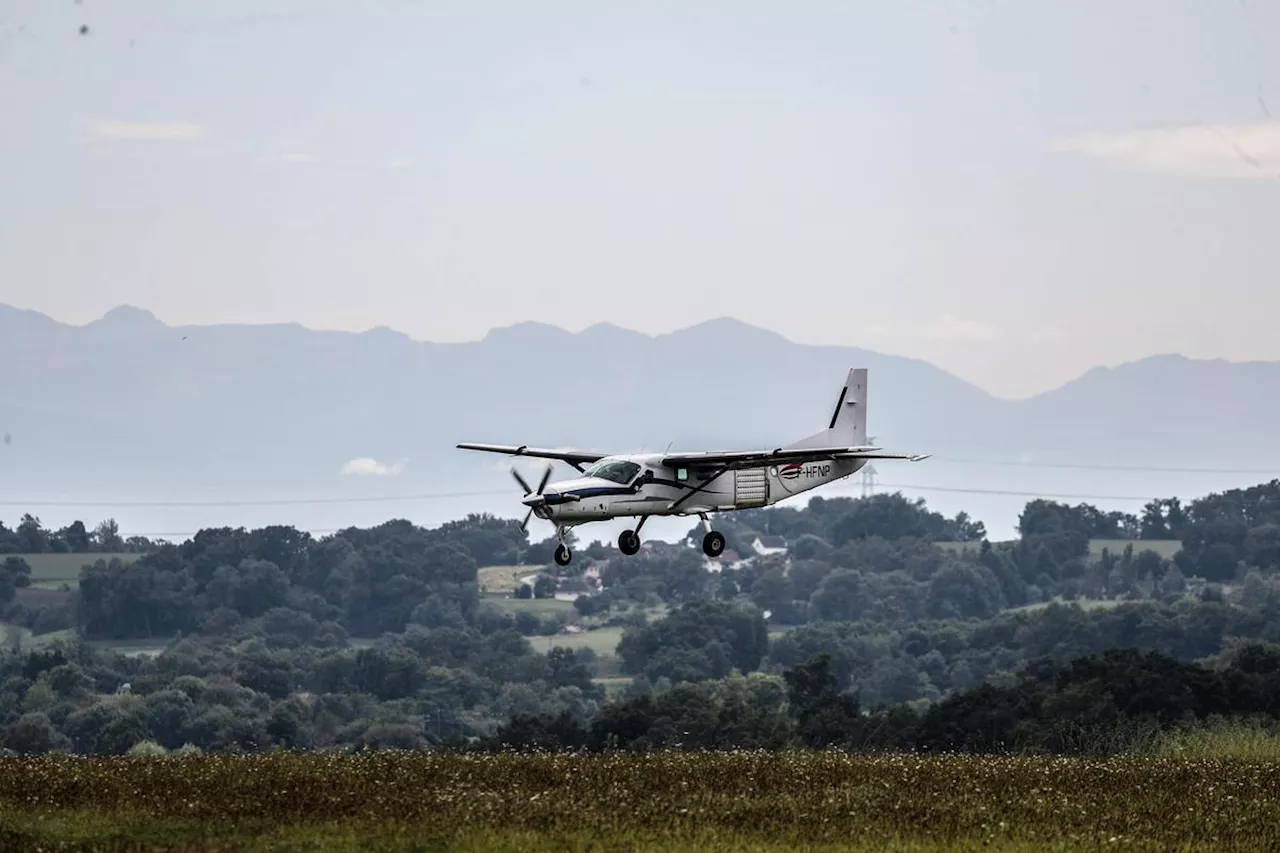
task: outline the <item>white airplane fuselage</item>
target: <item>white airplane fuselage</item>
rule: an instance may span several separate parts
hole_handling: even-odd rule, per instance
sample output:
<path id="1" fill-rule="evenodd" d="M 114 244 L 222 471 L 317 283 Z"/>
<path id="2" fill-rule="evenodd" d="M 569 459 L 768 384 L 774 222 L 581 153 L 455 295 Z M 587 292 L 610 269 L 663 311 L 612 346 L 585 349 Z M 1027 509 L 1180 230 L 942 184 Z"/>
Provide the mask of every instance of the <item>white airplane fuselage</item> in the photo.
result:
<path id="1" fill-rule="evenodd" d="M 579 469 L 581 476 L 552 483 L 550 463 L 535 487 L 512 468 L 512 474 L 524 491 L 523 503 L 528 509 L 520 525 L 523 531 L 532 514 L 555 524 L 559 544 L 554 554 L 557 565 L 565 566 L 573 559 L 565 537 L 568 530 L 577 525 L 626 517 L 640 518 L 633 529 L 622 532 L 618 543 L 621 553 L 631 555 L 640 550 L 639 532 L 649 516 L 700 516 L 706 531 L 702 545 L 705 555 L 715 558 L 725 551 L 725 536 L 711 528 L 710 514 L 769 506 L 852 475 L 873 459 L 922 460 L 927 454 L 888 452 L 867 442 L 867 369 L 850 368 L 824 428 L 800 440 L 779 447 L 744 450 L 719 450 L 650 454 L 613 454 L 513 445 L 461 443 L 458 448 L 562 461 Z"/>
<path id="2" fill-rule="evenodd" d="M 627 517 L 704 514 L 768 506 L 850 476 L 866 465 L 866 459 L 837 459 L 724 470 L 713 467 L 674 468 L 661 464 L 662 454 L 631 454 L 609 456 L 587 469 L 585 476 L 549 483 L 541 495 L 528 495 L 523 502 L 538 517 L 564 526 Z M 603 468 L 603 476 L 592 473 Z"/>

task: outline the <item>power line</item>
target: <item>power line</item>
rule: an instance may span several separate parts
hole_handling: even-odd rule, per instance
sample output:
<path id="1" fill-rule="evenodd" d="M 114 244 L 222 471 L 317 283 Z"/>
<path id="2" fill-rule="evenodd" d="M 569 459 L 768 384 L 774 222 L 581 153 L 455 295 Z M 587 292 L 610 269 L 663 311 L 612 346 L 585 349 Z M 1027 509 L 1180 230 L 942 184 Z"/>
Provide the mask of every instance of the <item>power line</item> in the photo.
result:
<path id="1" fill-rule="evenodd" d="M 483 496 L 510 496 L 510 490 L 424 493 L 399 495 L 259 500 L 241 500 L 174 502 L 159 501 L 150 502 L 107 501 L 93 502 L 63 501 L 0 501 L 0 506 L 39 507 L 43 506 L 113 508 L 149 507 L 154 508 L 276 506 L 411 501 Z M 1108 495 L 1047 492 L 938 486 L 934 485 L 881 483 L 877 481 L 877 487 L 906 490 L 1037 498 L 1131 501 L 1160 499 L 1161 495 Z"/>
<path id="2" fill-rule="evenodd" d="M 424 493 L 400 495 L 252 500 L 181 501 L 49 501 L 38 500 L 26 501 L 6 500 L 0 501 L 0 506 L 43 507 L 90 507 L 109 508 L 144 507 L 159 508 L 272 506 L 363 503 L 425 500 L 485 496 L 509 495 L 511 490 L 503 491 L 492 490 L 488 491 Z"/>
<path id="3" fill-rule="evenodd" d="M 0 506 L 30 507 L 89 508 L 175 508 L 277 506 L 404 502 L 415 501 L 500 496 L 507 495 L 509 491 L 493 490 L 415 493 L 410 494 L 349 497 L 290 498 L 274 499 L 235 499 L 200 501 L 138 501 L 116 500 L 88 501 L 39 500 L 0 500 Z M 1112 470 L 1196 474 L 1219 474 L 1279 476 L 1280 469 L 1251 469 L 1124 465 L 1081 463 L 1061 463 L 933 457 L 935 461 L 956 464 L 1098 470 Z M 898 486 L 880 483 L 887 487 L 931 491 L 1038 497 L 1055 497 L 1106 500 L 1148 500 L 1159 496 L 1057 495 L 1031 491 L 989 490 L 930 486 Z"/>
<path id="4" fill-rule="evenodd" d="M 922 485 L 890 484 L 881 483 L 880 485 L 886 488 L 921 491 L 928 491 L 1036 498 L 1048 498 L 1068 500 L 1086 500 L 1147 501 L 1161 499 L 1161 496 L 1149 495 L 1098 495 L 1055 493 L 1036 491 L 1024 491 L 934 486 Z"/>
<path id="5" fill-rule="evenodd" d="M 1148 501 L 1161 500 L 1169 496 L 1135 495 L 1099 495 L 1008 490 L 877 483 L 881 487 L 898 490 L 972 494 L 1065 500 L 1100 501 Z M 167 532 L 136 532 L 129 535 L 154 539 L 165 537 L 193 536 L 202 531 L 169 531 Z M 305 532 L 315 535 L 324 535 L 338 533 L 355 525 L 348 525 L 341 528 L 305 528 Z M 1235 498 L 1232 502 L 1242 505 L 1249 503 Z M 505 492 L 475 493 L 476 494 L 505 494 Z M 215 525 L 205 529 L 213 529 L 224 525 Z M 399 498 L 388 496 L 386 500 L 394 500 Z M 437 497 L 440 495 L 426 495 L 425 497 Z M 336 499 L 330 502 L 337 502 L 342 499 Z"/>
<path id="6" fill-rule="evenodd" d="M 184 508 L 325 505 L 404 502 L 480 497 L 509 496 L 509 490 L 478 490 L 449 492 L 427 492 L 398 495 L 263 499 L 230 499 L 199 501 L 140 501 L 118 500 L 86 501 L 44 500 L 0 500 L 0 506 L 23 507 L 94 508 Z M 1249 469 L 1122 465 L 1066 462 L 1062 463 L 934 457 L 935 461 L 969 465 L 1118 470 L 1174 473 L 1198 473 L 1276 476 L 1279 472 L 1275 469 Z M 1121 500 L 1126 501 L 1159 499 L 1159 495 L 1098 495 L 1054 493 L 1031 491 L 875 483 L 886 488 L 1017 497 L 1035 497 L 1090 500 Z"/>
<path id="7" fill-rule="evenodd" d="M 1088 463 L 1063 463 L 952 458 L 944 456 L 933 456 L 933 460 L 946 463 L 992 466 L 1004 466 L 1098 470 L 1132 471 L 1143 472 L 1229 474 L 1271 476 L 1280 476 L 1280 468 L 1260 469 L 1178 467 Z"/>

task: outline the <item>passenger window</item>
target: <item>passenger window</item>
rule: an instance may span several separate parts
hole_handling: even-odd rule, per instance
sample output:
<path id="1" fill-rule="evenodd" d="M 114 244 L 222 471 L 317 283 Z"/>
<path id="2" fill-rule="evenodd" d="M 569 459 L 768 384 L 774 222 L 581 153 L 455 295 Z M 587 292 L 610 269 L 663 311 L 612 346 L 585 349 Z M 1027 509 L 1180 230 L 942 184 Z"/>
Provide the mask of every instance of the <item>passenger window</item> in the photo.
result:
<path id="1" fill-rule="evenodd" d="M 688 480 L 688 470 L 684 468 L 677 469 L 677 480 L 682 482 Z"/>

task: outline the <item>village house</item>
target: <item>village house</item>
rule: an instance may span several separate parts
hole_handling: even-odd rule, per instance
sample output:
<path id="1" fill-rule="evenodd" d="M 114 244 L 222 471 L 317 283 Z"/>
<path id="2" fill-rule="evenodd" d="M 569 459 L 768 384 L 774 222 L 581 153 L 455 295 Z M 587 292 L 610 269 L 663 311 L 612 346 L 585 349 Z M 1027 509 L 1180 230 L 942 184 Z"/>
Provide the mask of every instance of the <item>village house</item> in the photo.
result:
<path id="1" fill-rule="evenodd" d="M 783 537 L 774 535 L 759 535 L 752 541 L 751 546 L 755 553 L 762 556 L 771 554 L 786 553 L 787 549 L 787 543 Z"/>

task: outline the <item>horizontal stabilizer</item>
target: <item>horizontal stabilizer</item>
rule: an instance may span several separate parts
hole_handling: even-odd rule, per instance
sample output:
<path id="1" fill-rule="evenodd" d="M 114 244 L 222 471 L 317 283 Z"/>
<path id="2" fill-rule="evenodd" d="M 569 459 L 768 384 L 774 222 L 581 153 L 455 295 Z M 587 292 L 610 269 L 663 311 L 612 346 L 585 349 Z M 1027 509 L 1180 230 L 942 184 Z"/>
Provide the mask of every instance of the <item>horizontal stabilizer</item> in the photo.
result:
<path id="1" fill-rule="evenodd" d="M 878 459 L 891 460 L 919 461 L 929 458 L 933 454 L 909 453 L 897 453 L 877 451 L 835 454 L 834 459 L 861 459 L 874 460 Z"/>

